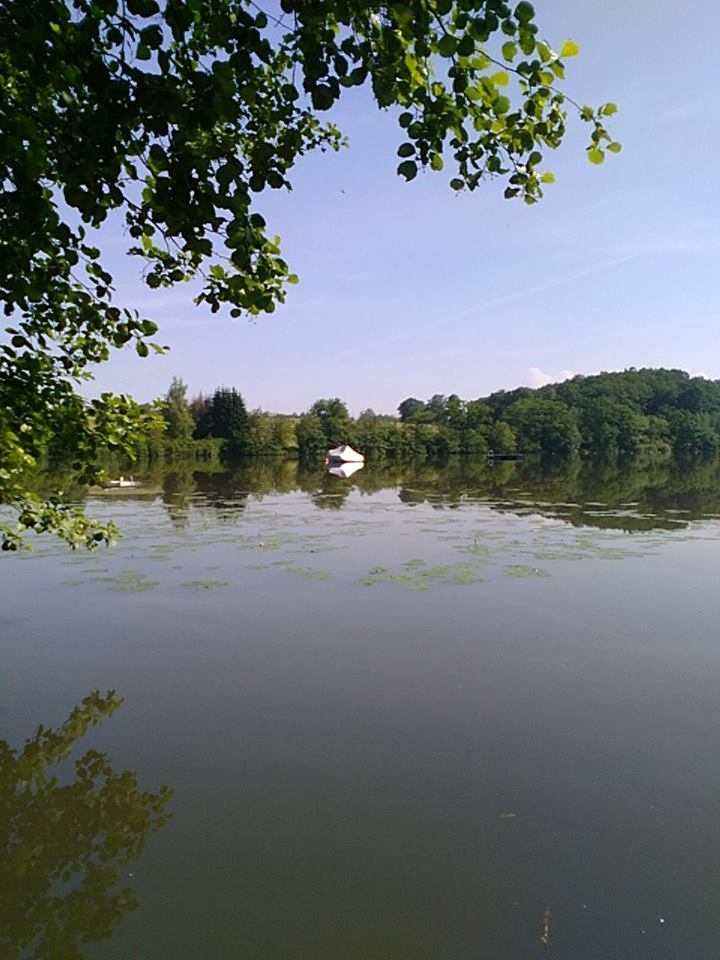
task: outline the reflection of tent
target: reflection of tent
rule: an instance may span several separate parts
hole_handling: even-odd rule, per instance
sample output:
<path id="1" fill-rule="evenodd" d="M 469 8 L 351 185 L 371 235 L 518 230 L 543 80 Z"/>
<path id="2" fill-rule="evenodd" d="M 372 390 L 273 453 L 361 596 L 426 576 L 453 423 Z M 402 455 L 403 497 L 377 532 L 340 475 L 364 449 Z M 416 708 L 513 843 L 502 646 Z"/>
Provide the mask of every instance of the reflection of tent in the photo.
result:
<path id="1" fill-rule="evenodd" d="M 332 475 L 345 479 L 349 478 L 364 467 L 364 463 L 360 462 L 350 462 L 328 467 L 328 473 Z"/>
<path id="2" fill-rule="evenodd" d="M 328 460 L 333 461 L 359 463 L 364 463 L 364 456 L 356 451 L 349 444 L 343 444 L 328 451 L 327 456 Z"/>

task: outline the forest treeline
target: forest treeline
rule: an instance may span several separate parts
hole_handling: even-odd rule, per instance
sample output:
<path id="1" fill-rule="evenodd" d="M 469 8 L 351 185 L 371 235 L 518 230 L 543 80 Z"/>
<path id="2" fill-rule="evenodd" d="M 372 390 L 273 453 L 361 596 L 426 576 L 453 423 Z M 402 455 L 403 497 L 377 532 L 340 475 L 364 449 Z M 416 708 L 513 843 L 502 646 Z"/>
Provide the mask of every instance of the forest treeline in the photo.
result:
<path id="1" fill-rule="evenodd" d="M 369 408 L 353 419 L 341 398 L 317 399 L 305 413 L 289 415 L 247 410 L 239 390 L 221 386 L 211 395 L 188 398 L 186 384 L 175 378 L 160 405 L 162 421 L 147 437 L 146 448 L 138 452 L 148 458 L 282 456 L 312 460 L 323 456 L 330 447 L 349 442 L 371 460 L 445 459 L 452 456 L 482 456 L 493 450 L 497 453 L 521 452 L 526 454 L 632 456 L 645 452 L 713 457 L 720 446 L 720 382 L 669 369 L 631 369 L 621 372 L 584 376 L 541 387 L 500 391 L 472 400 L 438 394 L 426 400 L 408 397 L 399 404 L 397 416 L 378 414 Z"/>

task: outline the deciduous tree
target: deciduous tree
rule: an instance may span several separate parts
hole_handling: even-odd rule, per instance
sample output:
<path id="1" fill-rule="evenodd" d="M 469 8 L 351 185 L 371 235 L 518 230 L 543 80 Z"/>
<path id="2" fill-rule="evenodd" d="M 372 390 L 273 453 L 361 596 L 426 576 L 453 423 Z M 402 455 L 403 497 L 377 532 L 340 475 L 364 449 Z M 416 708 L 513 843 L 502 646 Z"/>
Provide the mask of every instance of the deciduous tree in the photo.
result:
<path id="1" fill-rule="evenodd" d="M 187 385 L 180 379 L 174 377 L 165 397 L 162 413 L 166 426 L 167 436 L 172 439 L 186 440 L 192 438 L 195 422 L 191 413 L 187 399 Z"/>
<path id="2" fill-rule="evenodd" d="M 328 447 L 333 447 L 348 442 L 351 425 L 351 419 L 346 405 L 341 399 L 337 398 L 321 399 L 314 402 L 308 411 L 310 415 L 318 418 Z"/>

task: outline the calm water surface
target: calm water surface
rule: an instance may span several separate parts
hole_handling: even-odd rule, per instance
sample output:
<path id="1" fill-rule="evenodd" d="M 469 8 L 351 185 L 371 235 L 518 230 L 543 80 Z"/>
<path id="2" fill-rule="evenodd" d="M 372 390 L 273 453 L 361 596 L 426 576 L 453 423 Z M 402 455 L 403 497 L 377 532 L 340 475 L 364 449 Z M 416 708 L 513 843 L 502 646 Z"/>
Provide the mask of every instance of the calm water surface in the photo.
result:
<path id="1" fill-rule="evenodd" d="M 91 689 L 117 689 L 124 706 L 81 744 L 107 752 L 116 770 L 136 770 L 142 791 L 170 786 L 172 819 L 119 874 L 141 904 L 106 938 L 81 948 L 87 960 L 544 960 L 696 960 L 717 956 L 720 949 L 720 485 L 715 474 L 641 477 L 615 473 L 540 475 L 527 465 L 381 475 L 367 470 L 346 481 L 316 473 L 300 478 L 293 464 L 226 475 L 150 477 L 142 492 L 87 495 L 89 513 L 114 518 L 124 533 L 117 546 L 88 555 L 41 542 L 33 555 L 1 558 L 2 613 L 1 737 L 17 747 L 40 725 L 58 726 Z M 33 955 L 0 933 L 3 959 Z"/>

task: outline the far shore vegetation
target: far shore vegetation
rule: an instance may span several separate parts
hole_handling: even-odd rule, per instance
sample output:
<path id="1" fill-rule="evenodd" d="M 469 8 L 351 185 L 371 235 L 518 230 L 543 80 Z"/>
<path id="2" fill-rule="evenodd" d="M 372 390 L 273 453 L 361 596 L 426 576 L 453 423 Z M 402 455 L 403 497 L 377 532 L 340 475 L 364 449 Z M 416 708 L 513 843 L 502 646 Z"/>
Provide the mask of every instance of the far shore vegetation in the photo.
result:
<path id="1" fill-rule="evenodd" d="M 281 414 L 247 409 L 240 392 L 235 387 L 219 387 L 212 395 L 189 397 L 186 383 L 175 378 L 158 406 L 162 415 L 134 451 L 138 461 L 176 460 L 227 461 L 257 457 L 297 458 L 311 462 L 322 458 L 328 449 L 347 442 L 363 453 L 368 461 L 440 461 L 453 457 L 486 456 L 489 452 L 561 457 L 626 457 L 671 455 L 712 459 L 720 449 L 720 382 L 669 369 L 631 369 L 621 372 L 582 376 L 534 389 L 522 387 L 469 400 L 437 394 L 426 400 L 409 397 L 399 403 L 397 416 L 378 414 L 369 408 L 352 418 L 342 398 L 317 399 L 304 413 Z"/>

